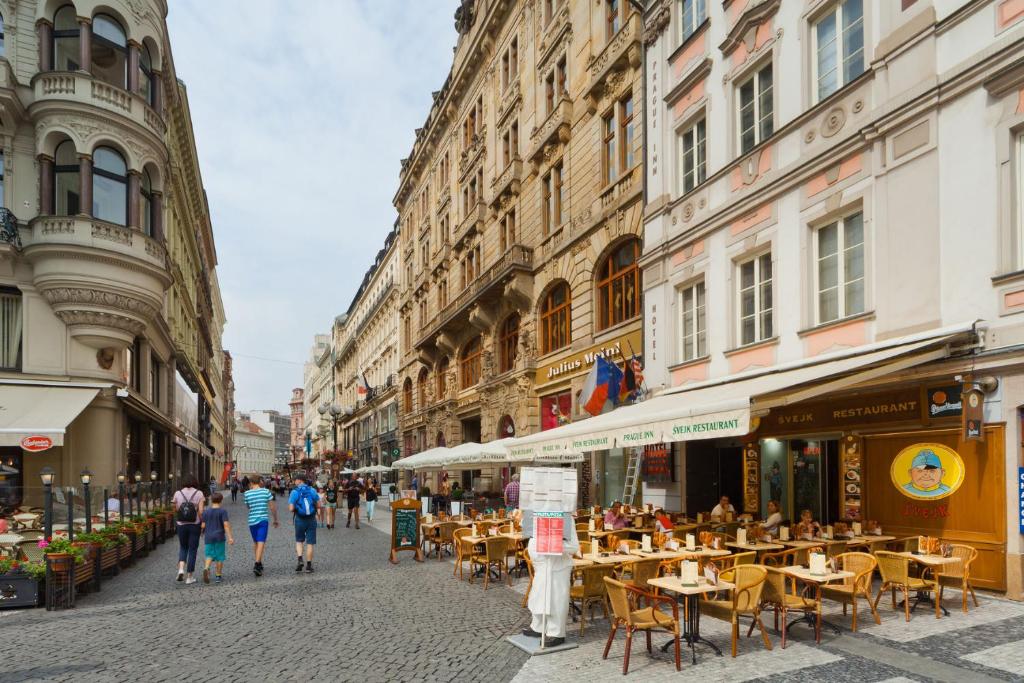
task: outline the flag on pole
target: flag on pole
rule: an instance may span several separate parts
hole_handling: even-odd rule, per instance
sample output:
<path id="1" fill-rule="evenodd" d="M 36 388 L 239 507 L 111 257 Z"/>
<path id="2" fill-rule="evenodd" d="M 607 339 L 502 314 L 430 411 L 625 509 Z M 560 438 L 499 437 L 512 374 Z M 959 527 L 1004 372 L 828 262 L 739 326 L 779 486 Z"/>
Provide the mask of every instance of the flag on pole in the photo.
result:
<path id="1" fill-rule="evenodd" d="M 635 395 L 637 388 L 636 376 L 634 370 L 634 358 L 625 360 L 623 368 L 624 370 L 618 399 L 618 403 L 623 403 L 629 400 Z"/>
<path id="2" fill-rule="evenodd" d="M 585 410 L 592 415 L 599 415 L 603 410 L 606 402 L 611 401 L 613 405 L 617 405 L 623 375 L 618 366 L 602 357 L 598 356 L 582 387 L 579 401 Z"/>
<path id="3" fill-rule="evenodd" d="M 369 393 L 370 387 L 365 377 L 365 372 L 360 374 L 361 382 L 357 386 L 357 395 L 361 397 L 366 397 Z"/>

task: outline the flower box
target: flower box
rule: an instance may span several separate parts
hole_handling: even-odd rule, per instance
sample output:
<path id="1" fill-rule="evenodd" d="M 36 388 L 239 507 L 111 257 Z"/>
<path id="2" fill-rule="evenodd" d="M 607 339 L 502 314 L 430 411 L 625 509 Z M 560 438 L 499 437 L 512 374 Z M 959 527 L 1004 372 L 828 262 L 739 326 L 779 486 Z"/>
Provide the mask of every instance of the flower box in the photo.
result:
<path id="1" fill-rule="evenodd" d="M 37 607 L 42 605 L 43 591 L 40 590 L 42 582 L 21 571 L 14 571 L 0 576 L 0 609 L 4 609 L 24 607 Z"/>

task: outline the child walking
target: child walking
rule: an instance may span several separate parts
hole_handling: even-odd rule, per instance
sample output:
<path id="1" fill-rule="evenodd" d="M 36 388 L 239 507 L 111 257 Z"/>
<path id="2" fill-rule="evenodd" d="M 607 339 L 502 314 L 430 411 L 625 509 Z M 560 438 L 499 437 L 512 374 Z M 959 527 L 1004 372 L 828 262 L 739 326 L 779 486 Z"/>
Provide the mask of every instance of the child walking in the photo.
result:
<path id="1" fill-rule="evenodd" d="M 227 511 L 221 507 L 223 496 L 219 491 L 211 495 L 211 507 L 203 512 L 202 519 L 202 529 L 205 535 L 205 546 L 204 550 L 205 562 L 203 573 L 203 580 L 205 584 L 210 584 L 210 568 L 212 563 L 216 562 L 215 583 L 222 583 L 223 564 L 226 558 L 225 540 L 231 545 L 235 545 Z"/>

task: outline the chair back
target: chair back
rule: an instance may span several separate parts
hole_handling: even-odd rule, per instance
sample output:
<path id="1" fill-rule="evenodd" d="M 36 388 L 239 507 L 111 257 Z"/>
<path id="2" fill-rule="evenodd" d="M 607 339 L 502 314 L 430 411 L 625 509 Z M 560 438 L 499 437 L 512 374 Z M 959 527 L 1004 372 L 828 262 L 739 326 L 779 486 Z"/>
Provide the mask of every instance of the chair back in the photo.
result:
<path id="1" fill-rule="evenodd" d="M 592 554 L 592 541 L 579 541 L 580 553 L 584 555 Z"/>
<path id="2" fill-rule="evenodd" d="M 485 542 L 486 550 L 486 558 L 488 562 L 499 562 L 504 560 L 508 550 L 509 539 L 501 536 L 488 537 Z"/>
<path id="3" fill-rule="evenodd" d="M 762 601 L 781 606 L 785 605 L 785 599 L 787 579 L 787 575 L 775 567 L 766 567 L 767 572 L 762 593 Z"/>
<path id="4" fill-rule="evenodd" d="M 619 620 L 627 624 L 631 623 L 630 621 L 632 613 L 629 602 L 628 591 L 625 584 L 609 576 L 603 578 L 603 579 L 614 617 Z"/>
<path id="5" fill-rule="evenodd" d="M 454 543 L 459 543 L 461 538 L 471 535 L 472 531 L 470 528 L 460 527 L 455 529 L 452 533 L 452 539 Z"/>
<path id="6" fill-rule="evenodd" d="M 889 551 L 880 551 L 875 554 L 878 564 L 878 568 L 883 582 L 890 582 L 898 584 L 905 584 L 909 583 L 909 569 L 910 559 Z"/>
<path id="7" fill-rule="evenodd" d="M 787 549 L 779 551 L 766 553 L 762 554 L 762 564 L 768 567 L 779 567 L 792 565 L 797 553 L 797 549 Z"/>
<path id="8" fill-rule="evenodd" d="M 481 521 L 476 523 L 478 531 L 481 535 L 486 535 L 494 524 L 493 522 L 489 521 Z"/>
<path id="9" fill-rule="evenodd" d="M 17 543 L 17 546 L 21 553 L 29 562 L 40 562 L 44 560 L 45 556 L 42 548 L 39 548 L 37 540 L 24 540 Z"/>
<path id="10" fill-rule="evenodd" d="M 453 532 L 460 526 L 453 522 L 445 522 L 439 525 L 439 542 L 444 543 L 453 543 Z"/>
<path id="11" fill-rule="evenodd" d="M 575 526 L 577 532 L 589 532 L 589 523 L 577 523 Z"/>
<path id="12" fill-rule="evenodd" d="M 647 559 L 635 562 L 631 564 L 632 578 L 632 584 L 644 590 L 648 590 L 648 580 L 652 579 L 657 577 L 662 562 L 658 559 Z"/>
<path id="13" fill-rule="evenodd" d="M 734 583 L 736 587 L 733 592 L 733 609 L 737 611 L 747 611 L 756 608 L 760 603 L 761 596 L 769 568 L 758 565 L 740 565 L 721 573 L 723 580 Z"/>
<path id="14" fill-rule="evenodd" d="M 854 585 L 857 590 L 870 590 L 874 570 L 877 565 L 877 560 L 869 554 L 861 552 L 846 552 L 836 556 L 836 563 L 840 569 L 854 573 L 855 577 L 849 577 L 843 580 L 844 585 Z"/>
<path id="15" fill-rule="evenodd" d="M 733 562 L 733 566 L 755 564 L 757 555 L 756 551 L 748 551 L 733 554 L 731 558 Z"/>
<path id="16" fill-rule="evenodd" d="M 513 533 L 513 526 L 510 522 L 509 524 L 504 524 L 500 527 L 499 532 L 502 533 Z"/>
<path id="17" fill-rule="evenodd" d="M 826 553 L 828 558 L 837 557 L 847 552 L 848 541 L 835 541 L 826 546 Z"/>
<path id="18" fill-rule="evenodd" d="M 615 565 L 593 565 L 582 568 L 583 584 L 583 593 L 585 598 L 598 597 L 604 595 L 605 590 L 604 577 L 614 577 L 615 569 Z"/>
<path id="19" fill-rule="evenodd" d="M 630 550 L 639 550 L 642 546 L 642 542 L 632 539 L 622 539 L 617 541 L 615 547 L 611 549 L 614 550 L 620 547 L 624 544 L 626 544 Z"/>

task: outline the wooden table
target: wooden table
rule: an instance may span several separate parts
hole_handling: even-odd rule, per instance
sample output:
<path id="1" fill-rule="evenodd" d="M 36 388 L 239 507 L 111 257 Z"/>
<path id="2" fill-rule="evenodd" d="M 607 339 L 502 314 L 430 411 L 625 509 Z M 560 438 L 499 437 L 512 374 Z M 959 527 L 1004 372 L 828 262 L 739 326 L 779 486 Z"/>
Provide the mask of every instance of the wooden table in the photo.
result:
<path id="1" fill-rule="evenodd" d="M 747 543 L 743 544 L 736 542 L 727 542 L 725 545 L 729 547 L 736 548 L 747 551 L 755 551 L 759 552 L 764 551 L 779 550 L 786 547 L 780 544 L 761 542 Z"/>
<path id="2" fill-rule="evenodd" d="M 635 557 L 630 555 L 618 554 L 587 555 L 583 557 L 595 564 L 610 565 L 614 565 L 621 564 L 626 562 L 635 561 Z"/>
<path id="3" fill-rule="evenodd" d="M 705 577 L 699 576 L 697 585 L 685 585 L 679 576 L 665 576 L 647 580 L 648 584 L 657 588 L 682 595 L 684 599 L 684 605 L 683 636 L 691 648 L 692 663 L 696 665 L 695 646 L 698 641 L 709 646 L 721 657 L 721 651 L 714 643 L 701 638 L 699 629 L 700 617 L 699 600 L 701 595 L 722 590 L 731 590 L 735 585 L 725 581 L 719 580 L 717 584 L 710 584 Z M 661 647 L 664 652 L 673 644 L 674 640 Z"/>
<path id="4" fill-rule="evenodd" d="M 908 558 L 917 563 L 925 567 L 935 570 L 950 564 L 961 562 L 961 558 L 952 556 L 950 557 L 945 557 L 941 555 L 925 554 L 916 554 L 913 552 L 908 551 L 896 553 L 897 555 Z M 911 608 L 912 612 L 921 602 L 930 603 L 936 607 L 936 617 L 939 618 L 939 610 L 944 615 L 949 616 L 949 611 L 938 602 L 938 596 L 930 597 L 928 593 L 923 593 L 919 590 L 915 596 L 915 600 Z"/>
<path id="5" fill-rule="evenodd" d="M 632 549 L 630 553 L 646 559 L 675 559 L 681 557 L 680 553 L 677 551 L 666 550 L 654 551 L 645 551 L 637 549 Z"/>
<path id="6" fill-rule="evenodd" d="M 821 538 L 820 539 L 808 540 L 799 539 L 795 540 L 779 541 L 779 543 L 790 548 L 803 549 L 827 546 L 841 541 Z"/>
<path id="7" fill-rule="evenodd" d="M 577 558 L 575 557 L 571 559 L 573 563 L 572 567 L 574 570 L 586 567 L 592 566 L 596 563 L 592 559 L 584 558 Z"/>
<path id="8" fill-rule="evenodd" d="M 841 634 L 841 630 L 833 624 L 822 620 L 821 613 L 821 587 L 832 581 L 854 577 L 855 573 L 847 571 L 837 571 L 833 572 L 826 569 L 826 573 L 821 575 L 812 574 L 809 568 L 800 566 L 779 567 L 780 571 L 792 577 L 815 586 L 816 616 L 813 618 L 806 613 L 789 625 L 782 625 L 787 629 L 795 623 L 806 623 L 814 628 L 816 643 L 820 643 L 821 626 L 824 624 L 837 634 Z"/>

